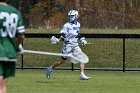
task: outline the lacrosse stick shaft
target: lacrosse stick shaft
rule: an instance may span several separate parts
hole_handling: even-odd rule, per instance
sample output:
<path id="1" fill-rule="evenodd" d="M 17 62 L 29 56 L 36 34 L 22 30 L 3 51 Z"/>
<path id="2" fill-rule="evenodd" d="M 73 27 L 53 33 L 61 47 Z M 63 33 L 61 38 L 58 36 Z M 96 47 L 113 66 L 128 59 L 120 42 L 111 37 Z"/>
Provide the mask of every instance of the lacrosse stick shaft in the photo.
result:
<path id="1" fill-rule="evenodd" d="M 70 57 L 70 55 L 67 55 L 59 53 L 46 52 L 39 51 L 27 50 L 23 50 L 24 54 L 25 53 L 38 54 L 43 54 L 48 55 L 59 56 Z"/>
<path id="2" fill-rule="evenodd" d="M 73 56 L 72 56 L 72 54 L 61 54 L 62 53 L 42 52 L 43 51 L 23 50 L 24 53 L 31 53 L 31 54 L 44 54 L 44 55 L 63 56 L 63 57 L 68 57 L 76 60 L 82 63 L 85 63 L 85 61 L 82 60 L 77 58 Z M 86 62 L 87 62 L 87 61 Z"/>

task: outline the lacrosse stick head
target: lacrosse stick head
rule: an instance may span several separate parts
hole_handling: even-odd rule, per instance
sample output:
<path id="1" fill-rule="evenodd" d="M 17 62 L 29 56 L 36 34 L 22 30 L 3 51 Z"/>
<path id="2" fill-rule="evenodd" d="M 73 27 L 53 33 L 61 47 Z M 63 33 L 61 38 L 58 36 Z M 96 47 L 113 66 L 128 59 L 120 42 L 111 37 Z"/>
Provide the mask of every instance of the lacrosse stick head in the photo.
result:
<path id="1" fill-rule="evenodd" d="M 85 53 L 81 52 L 76 52 L 78 53 L 74 53 L 70 54 L 73 56 L 69 58 L 68 58 L 70 62 L 71 62 L 75 64 L 82 63 L 80 64 L 85 64 L 89 62 L 89 58 L 88 57 Z"/>

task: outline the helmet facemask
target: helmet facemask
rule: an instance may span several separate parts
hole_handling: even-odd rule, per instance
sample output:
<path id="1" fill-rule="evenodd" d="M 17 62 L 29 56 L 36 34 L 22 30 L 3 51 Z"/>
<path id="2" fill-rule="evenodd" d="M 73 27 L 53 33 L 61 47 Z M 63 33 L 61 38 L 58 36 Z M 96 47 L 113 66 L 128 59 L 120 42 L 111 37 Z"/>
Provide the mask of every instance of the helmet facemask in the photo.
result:
<path id="1" fill-rule="evenodd" d="M 77 17 L 76 19 L 75 15 L 70 15 L 68 16 L 69 22 L 73 22 L 77 21 Z"/>
<path id="2" fill-rule="evenodd" d="M 68 14 L 68 18 L 69 22 L 73 23 L 77 22 L 78 16 L 78 11 L 74 10 L 70 10 Z"/>

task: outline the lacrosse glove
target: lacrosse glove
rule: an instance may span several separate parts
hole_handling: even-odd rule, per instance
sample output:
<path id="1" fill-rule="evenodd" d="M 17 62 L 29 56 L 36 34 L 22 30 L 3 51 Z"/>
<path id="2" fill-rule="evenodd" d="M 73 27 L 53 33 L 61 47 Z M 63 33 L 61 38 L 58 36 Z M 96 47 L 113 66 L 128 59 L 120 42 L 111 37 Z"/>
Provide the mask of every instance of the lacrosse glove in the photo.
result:
<path id="1" fill-rule="evenodd" d="M 52 36 L 51 39 L 51 44 L 55 44 L 59 42 L 59 39 L 54 36 Z"/>
<path id="2" fill-rule="evenodd" d="M 87 42 L 85 38 L 86 37 L 82 37 L 81 39 L 80 37 L 80 43 L 83 45 L 87 44 Z"/>
<path id="3" fill-rule="evenodd" d="M 18 54 L 20 55 L 24 53 L 23 50 L 24 50 L 21 44 L 18 46 L 17 53 Z"/>

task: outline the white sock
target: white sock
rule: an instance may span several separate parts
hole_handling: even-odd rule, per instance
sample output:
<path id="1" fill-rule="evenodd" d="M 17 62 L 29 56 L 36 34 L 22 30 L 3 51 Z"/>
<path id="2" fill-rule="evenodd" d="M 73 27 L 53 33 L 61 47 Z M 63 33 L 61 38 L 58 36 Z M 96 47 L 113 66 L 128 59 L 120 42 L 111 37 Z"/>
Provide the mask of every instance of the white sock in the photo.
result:
<path id="1" fill-rule="evenodd" d="M 83 71 L 80 72 L 81 75 L 85 75 Z"/>

